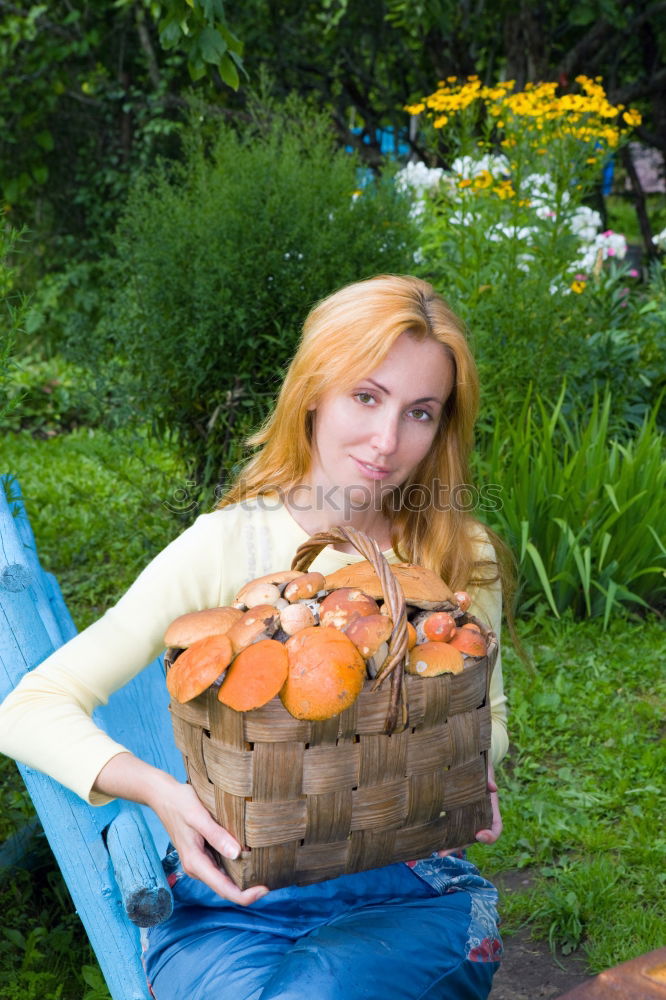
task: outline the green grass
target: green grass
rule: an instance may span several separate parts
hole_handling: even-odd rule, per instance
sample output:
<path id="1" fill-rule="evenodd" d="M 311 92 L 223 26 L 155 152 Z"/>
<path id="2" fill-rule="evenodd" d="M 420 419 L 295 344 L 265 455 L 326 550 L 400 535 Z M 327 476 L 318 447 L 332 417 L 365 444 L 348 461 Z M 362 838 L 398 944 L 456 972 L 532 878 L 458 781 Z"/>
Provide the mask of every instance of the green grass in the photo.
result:
<path id="1" fill-rule="evenodd" d="M 505 644 L 505 681 L 510 703 L 511 752 L 498 774 L 505 829 L 496 846 L 471 848 L 471 857 L 490 878 L 506 870 L 524 869 L 532 882 L 525 892 L 504 893 L 501 902 L 505 933 L 528 921 L 533 933 L 565 952 L 584 948 L 591 973 L 660 945 L 666 940 L 666 917 L 663 912 L 666 790 L 666 689 L 663 666 L 666 656 L 666 631 L 660 619 L 630 620 L 614 614 L 605 632 L 600 619 L 576 623 L 566 613 L 557 621 L 544 604 L 518 628 L 536 667 L 531 672 Z M 184 487 L 182 470 L 167 450 L 129 433 L 80 430 L 44 441 L 23 433 L 3 441 L 3 469 L 19 476 L 44 564 L 57 574 L 80 628 L 99 615 L 122 592 L 146 561 L 182 528 L 163 504 Z M 102 1000 L 98 970 L 60 877 L 45 851 L 32 871 L 0 873 L 0 995 L 6 1000 Z M 0 843 L 32 814 L 11 761 L 0 760 Z"/>
<path id="2" fill-rule="evenodd" d="M 71 433 L 42 440 L 26 432 L 4 437 L 0 473 L 9 472 L 18 478 L 38 544 L 41 561 L 46 569 L 56 572 L 68 606 L 79 628 L 87 626 L 117 600 L 145 564 L 184 527 L 168 508 L 177 492 L 186 488 L 185 472 L 166 448 L 159 448 L 142 433 L 81 428 Z"/>
<path id="3" fill-rule="evenodd" d="M 528 892 L 507 894 L 502 910 L 510 928 L 527 921 L 534 932 L 565 952 L 584 947 L 592 973 L 662 945 L 666 939 L 666 915 L 664 908 L 666 840 L 663 819 L 666 809 L 666 628 L 658 618 L 632 622 L 616 617 L 605 633 L 600 622 L 575 623 L 568 617 L 556 621 L 544 609 L 519 631 L 536 667 L 530 672 L 508 647 L 505 656 L 505 681 L 510 701 L 511 751 L 499 777 L 505 832 L 493 848 L 473 848 L 473 858 L 492 874 L 523 867 L 529 870 L 532 884 Z"/>

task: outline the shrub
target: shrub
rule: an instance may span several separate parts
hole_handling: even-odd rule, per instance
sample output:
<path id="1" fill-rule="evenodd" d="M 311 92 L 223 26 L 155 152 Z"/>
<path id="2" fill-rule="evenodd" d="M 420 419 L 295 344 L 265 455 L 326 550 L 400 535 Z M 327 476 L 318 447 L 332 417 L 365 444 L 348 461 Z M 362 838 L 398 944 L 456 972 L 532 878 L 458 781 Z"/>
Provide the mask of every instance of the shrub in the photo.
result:
<path id="1" fill-rule="evenodd" d="M 14 271 L 10 264 L 9 258 L 17 243 L 19 236 L 17 232 L 0 224 L 0 328 L 2 332 L 0 336 L 0 420 L 9 414 L 16 404 L 16 400 L 11 391 L 16 368 L 14 357 L 17 336 L 21 328 L 26 304 L 24 299 L 16 292 Z"/>
<path id="2" fill-rule="evenodd" d="M 408 202 L 388 179 L 376 181 L 357 194 L 356 160 L 335 147 L 326 120 L 292 102 L 279 111 L 258 117 L 240 133 L 223 124 L 208 143 L 194 124 L 187 138 L 183 167 L 151 173 L 135 186 L 115 238 L 115 254 L 107 263 L 109 307 L 96 336 L 127 361 L 132 398 L 158 432 L 172 434 L 191 458 L 198 481 L 220 479 L 239 454 L 232 443 L 259 420 L 276 388 L 310 306 L 342 284 L 381 272 L 409 270 L 415 246 Z M 89 337 L 77 345 L 89 351 Z"/>

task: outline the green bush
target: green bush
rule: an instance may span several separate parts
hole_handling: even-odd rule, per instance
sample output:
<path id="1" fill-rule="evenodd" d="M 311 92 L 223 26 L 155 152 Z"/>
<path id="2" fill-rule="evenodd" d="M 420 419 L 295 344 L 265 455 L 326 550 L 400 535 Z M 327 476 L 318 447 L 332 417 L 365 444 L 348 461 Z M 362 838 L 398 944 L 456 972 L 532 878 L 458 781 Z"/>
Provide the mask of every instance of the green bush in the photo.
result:
<path id="1" fill-rule="evenodd" d="M 580 298 L 581 336 L 577 343 L 578 353 L 577 370 L 571 379 L 565 409 L 572 407 L 579 412 L 589 410 L 594 397 L 608 387 L 611 394 L 610 426 L 614 433 L 625 435 L 638 429 L 649 412 L 657 405 L 657 423 L 662 429 L 666 429 L 666 269 L 663 264 L 655 263 L 645 284 L 637 286 L 624 268 L 611 267 L 608 273 L 602 273 L 596 282 L 592 282 Z"/>
<path id="2" fill-rule="evenodd" d="M 10 255 L 15 248 L 21 235 L 0 223 L 0 421 L 16 407 L 16 399 L 12 391 L 16 368 L 14 357 L 17 337 L 22 325 L 26 304 L 22 296 L 17 293 L 15 286 L 15 274 L 10 262 Z"/>
<path id="3" fill-rule="evenodd" d="M 187 138 L 183 166 L 152 172 L 135 186 L 115 238 L 115 255 L 106 262 L 108 309 L 93 338 L 87 334 L 78 338 L 78 349 L 89 353 L 92 339 L 128 361 L 128 395 L 157 432 L 169 432 L 189 455 L 198 482 L 217 481 L 240 455 L 232 443 L 258 422 L 275 391 L 306 314 L 316 301 L 345 283 L 381 272 L 409 271 L 415 248 L 407 201 L 388 179 L 376 181 L 357 194 L 357 160 L 335 147 L 327 121 L 293 102 L 280 111 L 258 117 L 240 133 L 223 124 L 209 142 L 195 125 Z"/>
<path id="4" fill-rule="evenodd" d="M 519 562 L 519 611 L 523 613 L 546 599 L 556 617 L 569 608 L 577 617 L 602 616 L 605 626 L 618 606 L 663 607 L 666 596 L 666 529 L 664 436 L 655 426 L 656 407 L 631 439 L 622 443 L 609 434 L 610 396 L 607 392 L 601 404 L 596 398 L 589 414 L 578 420 L 563 414 L 564 387 L 555 406 L 550 409 L 541 398 L 527 399 L 518 417 L 496 410 L 492 428 L 482 445 L 477 471 L 479 481 L 501 485 L 501 502 L 490 516 L 490 523 L 510 545 Z"/>

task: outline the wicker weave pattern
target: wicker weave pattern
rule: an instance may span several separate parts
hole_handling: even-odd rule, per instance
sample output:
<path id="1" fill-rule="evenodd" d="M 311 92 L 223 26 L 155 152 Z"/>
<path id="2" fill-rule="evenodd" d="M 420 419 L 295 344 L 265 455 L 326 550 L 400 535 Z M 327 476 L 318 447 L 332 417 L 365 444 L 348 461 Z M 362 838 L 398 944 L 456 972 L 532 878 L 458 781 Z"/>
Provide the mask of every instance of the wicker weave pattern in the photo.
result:
<path id="1" fill-rule="evenodd" d="M 342 874 L 425 856 L 434 850 L 469 843 L 477 830 L 489 826 L 491 815 L 486 786 L 486 755 L 490 745 L 491 725 L 488 695 L 490 673 L 496 652 L 496 640 L 491 634 L 489 655 L 459 674 L 428 678 L 406 677 L 409 724 L 401 733 L 384 733 L 391 692 L 385 689 L 374 691 L 369 681 L 351 709 L 323 723 L 295 720 L 276 698 L 263 708 L 240 714 L 219 703 L 213 690 L 185 705 L 171 704 L 176 742 L 183 753 L 191 783 L 210 812 L 248 848 L 236 861 L 223 860 L 224 867 L 241 888 L 260 883 L 273 888 L 289 884 L 306 884 Z"/>

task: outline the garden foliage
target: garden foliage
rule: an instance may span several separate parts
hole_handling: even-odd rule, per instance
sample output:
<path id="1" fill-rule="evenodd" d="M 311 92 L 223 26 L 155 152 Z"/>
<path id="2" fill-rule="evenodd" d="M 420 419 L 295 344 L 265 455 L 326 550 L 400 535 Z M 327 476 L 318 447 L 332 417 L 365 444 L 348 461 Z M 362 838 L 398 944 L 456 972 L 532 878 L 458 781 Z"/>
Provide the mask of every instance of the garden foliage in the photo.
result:
<path id="1" fill-rule="evenodd" d="M 564 389 L 555 405 L 549 408 L 540 397 L 526 400 L 518 416 L 494 411 L 494 429 L 483 438 L 477 473 L 483 481 L 501 485 L 501 501 L 490 522 L 515 553 L 519 569 L 518 613 L 523 616 L 545 599 L 556 617 L 568 610 L 578 617 L 601 617 L 605 628 L 620 606 L 651 608 L 666 606 L 666 529 L 664 437 L 656 426 L 655 410 L 627 441 L 619 441 L 610 434 L 611 394 L 594 400 L 589 411 L 564 416 L 563 409 Z"/>
<path id="2" fill-rule="evenodd" d="M 128 394 L 139 411 L 160 432 L 169 432 L 189 456 L 198 482 L 221 479 L 238 453 L 231 446 L 262 418 L 291 355 L 307 311 L 317 300 L 347 282 L 382 272 L 409 270 L 415 244 L 408 202 L 388 180 L 377 182 L 356 193 L 356 161 L 334 146 L 327 122 L 293 101 L 282 109 L 260 114 L 241 132 L 225 126 L 215 129 L 209 140 L 205 131 L 192 126 L 182 166 L 150 172 L 134 188 L 115 236 L 115 254 L 107 260 L 106 312 L 92 339 L 126 362 Z M 90 335 L 83 329 L 78 342 L 79 356 L 90 356 Z"/>
<path id="3" fill-rule="evenodd" d="M 600 84 L 580 76 L 577 93 L 558 95 L 556 83 L 529 85 L 519 91 L 512 80 L 487 88 L 474 76 L 463 82 L 449 81 L 408 111 L 421 116 L 431 147 L 448 166 L 433 171 L 408 169 L 401 176 L 402 183 L 420 191 L 421 249 L 417 266 L 444 292 L 469 326 L 478 355 L 487 402 L 498 393 L 518 404 L 536 370 L 541 391 L 556 394 L 563 375 L 586 375 L 585 336 L 597 330 L 596 303 L 590 308 L 589 289 L 598 286 L 605 259 L 623 257 L 627 247 L 622 235 L 601 231 L 601 216 L 583 202 L 598 180 L 605 158 L 622 142 L 622 130 L 640 121 L 638 113 L 610 105 Z"/>

